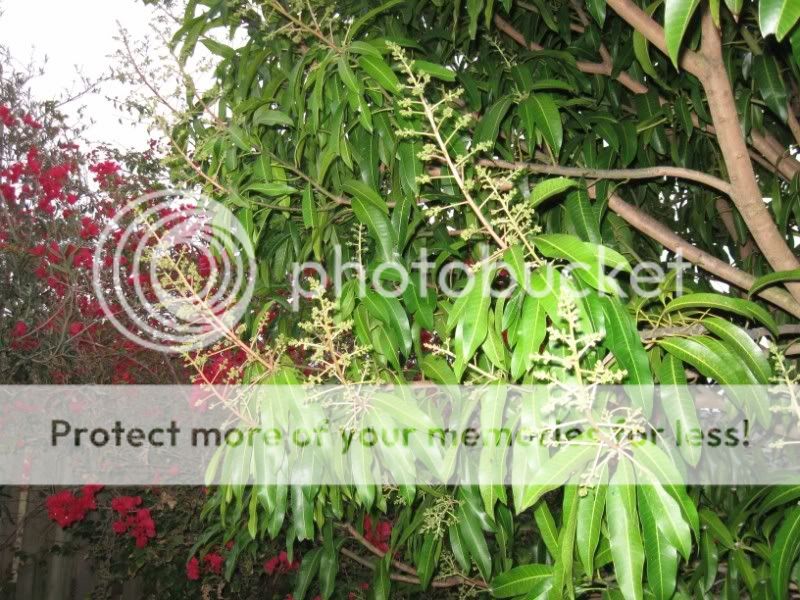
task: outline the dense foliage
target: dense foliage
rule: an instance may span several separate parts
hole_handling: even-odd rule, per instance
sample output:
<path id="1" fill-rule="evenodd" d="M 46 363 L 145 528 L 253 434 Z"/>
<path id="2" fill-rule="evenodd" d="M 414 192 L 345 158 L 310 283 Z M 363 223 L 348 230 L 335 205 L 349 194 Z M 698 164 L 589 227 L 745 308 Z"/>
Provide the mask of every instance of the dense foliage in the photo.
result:
<path id="1" fill-rule="evenodd" d="M 800 7 L 794 0 L 670 0 L 649 4 L 628 0 L 563 1 L 415 0 L 317 2 L 190 0 L 174 43 L 185 60 L 202 44 L 218 58 L 215 86 L 203 92 L 187 87 L 188 112 L 173 114 L 171 176 L 195 184 L 236 211 L 257 249 L 258 279 L 254 310 L 234 337 L 190 358 L 201 381 L 361 383 L 624 382 L 638 384 L 791 382 L 791 344 L 800 312 L 797 247 L 800 123 Z M 287 548 L 270 567 L 293 573 L 295 555 L 302 555 L 292 597 L 431 596 L 687 598 L 724 597 L 785 598 L 796 584 L 800 487 L 730 488 L 630 483 L 630 462 L 623 452 L 590 487 L 569 479 L 591 457 L 578 453 L 556 461 L 545 449 L 508 468 L 518 472 L 553 469 L 550 486 L 431 488 L 222 486 L 204 504 L 205 529 L 186 567 L 192 581 L 201 558 L 230 541 L 221 575 L 235 592 L 269 545 Z M 371 291 L 361 298 L 352 280 L 320 297 L 314 272 L 293 273 L 292 264 L 315 260 L 333 272 L 338 253 L 371 273 L 392 260 L 411 270 L 424 253 L 436 263 L 432 278 L 392 299 Z M 454 302 L 436 273 L 457 259 L 500 289 L 531 264 L 536 297 L 517 290 L 508 298 L 491 298 L 480 285 Z M 641 289 L 633 285 L 638 266 L 650 261 L 667 273 Z M 370 575 L 368 591 L 352 587 L 354 568 Z M 694 266 L 681 277 L 671 264 L 677 253 Z M 466 273 L 454 272 L 443 282 L 455 288 L 465 285 Z M 641 411 L 673 411 L 675 406 L 650 406 L 642 395 Z M 221 43 L 223 32 L 236 33 L 243 45 Z M 383 286 L 397 283 L 392 270 L 383 270 Z M 670 469 L 661 455 L 650 454 L 653 466 Z M 759 415 L 759 427 L 769 428 L 773 416 Z M 505 259 L 505 270 L 493 268 L 492 259 Z M 298 284 L 315 292 L 300 298 Z M 688 419 L 695 407 L 680 405 Z"/>

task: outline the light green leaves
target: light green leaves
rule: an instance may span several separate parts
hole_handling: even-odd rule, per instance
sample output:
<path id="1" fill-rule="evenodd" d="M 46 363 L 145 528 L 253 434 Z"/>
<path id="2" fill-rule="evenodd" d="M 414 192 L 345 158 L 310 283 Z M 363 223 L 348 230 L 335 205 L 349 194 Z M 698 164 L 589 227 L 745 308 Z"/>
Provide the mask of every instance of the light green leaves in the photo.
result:
<path id="1" fill-rule="evenodd" d="M 617 581 L 626 600 L 641 600 L 643 596 L 642 582 L 644 562 L 644 551 L 639 527 L 634 474 L 630 463 L 626 460 L 621 460 L 618 465 L 607 494 L 606 507 L 609 535 L 612 541 L 611 550 Z"/>
<path id="2" fill-rule="evenodd" d="M 358 61 L 361 68 L 383 88 L 393 94 L 398 94 L 401 89 L 400 81 L 396 75 L 388 65 L 384 62 L 382 58 L 370 55 L 362 55 Z"/>
<path id="3" fill-rule="evenodd" d="M 759 23 L 763 36 L 774 34 L 778 40 L 782 40 L 790 31 L 800 18 L 800 4 L 795 0 L 760 0 L 759 5 Z"/>
<path id="4" fill-rule="evenodd" d="M 559 155 L 563 140 L 563 128 L 558 107 L 550 94 L 533 94 L 519 104 L 519 112 L 528 140 L 529 147 L 531 152 L 536 139 L 536 131 L 540 132 L 555 158 Z"/>
<path id="5" fill-rule="evenodd" d="M 658 373 L 659 380 L 661 384 L 660 393 L 662 409 L 674 434 L 686 437 L 688 432 L 702 431 L 694 402 L 690 393 L 684 388 L 687 384 L 683 363 L 673 355 L 667 353 L 662 360 Z M 699 461 L 701 452 L 700 446 L 684 440 L 680 447 L 681 456 L 692 466 L 696 466 Z"/>
<path id="6" fill-rule="evenodd" d="M 772 369 L 764 351 L 745 331 L 730 322 L 718 317 L 703 319 L 702 323 L 710 332 L 714 334 L 727 344 L 728 348 L 738 355 L 750 369 L 760 384 L 766 385 L 770 382 L 772 375 Z"/>
<path id="7" fill-rule="evenodd" d="M 512 569 L 495 577 L 491 582 L 490 591 L 493 598 L 508 598 L 517 596 L 536 597 L 543 591 L 551 579 L 553 570 L 550 565 L 536 564 L 526 564 Z"/>
<path id="8" fill-rule="evenodd" d="M 578 186 L 577 182 L 571 179 L 563 177 L 559 177 L 542 181 L 535 186 L 530 196 L 529 201 L 533 206 L 537 206 L 546 200 L 562 193 L 569 189 Z"/>
<path id="9" fill-rule="evenodd" d="M 606 334 L 603 343 L 614 355 L 617 361 L 627 372 L 627 381 L 638 386 L 650 386 L 653 382 L 648 357 L 637 331 L 635 321 L 618 299 L 605 296 L 602 300 L 603 312 L 605 316 Z M 652 394 L 645 388 L 638 389 L 634 399 L 647 416 L 652 412 Z"/>
<path id="10" fill-rule="evenodd" d="M 787 281 L 795 281 L 800 280 L 800 269 L 793 269 L 795 270 L 781 271 L 767 274 L 756 279 L 748 291 L 748 296 L 753 296 L 762 290 L 775 284 Z"/>
<path id="11" fill-rule="evenodd" d="M 712 293 L 695 293 L 677 297 L 666 306 L 665 311 L 667 313 L 679 310 L 695 309 L 704 310 L 720 310 L 737 314 L 746 318 L 760 322 L 776 336 L 778 332 L 776 323 L 767 310 L 754 302 Z"/>
<path id="12" fill-rule="evenodd" d="M 511 377 L 515 380 L 519 379 L 532 365 L 532 354 L 537 352 L 546 334 L 546 313 L 540 299 L 532 295 L 526 295 L 516 329 L 517 330 L 511 363 Z"/>
<path id="13" fill-rule="evenodd" d="M 488 327 L 489 306 L 491 302 L 490 285 L 493 272 L 491 269 L 484 269 L 476 273 L 472 283 L 472 287 L 466 294 L 463 306 L 463 311 L 456 326 L 455 338 L 456 356 L 465 363 L 469 361 L 486 338 Z"/>
<path id="14" fill-rule="evenodd" d="M 289 115 L 284 112 L 270 109 L 268 105 L 264 105 L 256 110 L 253 115 L 253 123 L 269 126 L 280 125 L 288 127 L 293 127 L 293 121 Z"/>
<path id="15" fill-rule="evenodd" d="M 447 82 L 453 82 L 456 80 L 456 76 L 453 71 L 435 63 L 423 60 L 415 60 L 412 64 L 413 69 L 422 73 L 426 73 L 432 77 Z"/>
<path id="16" fill-rule="evenodd" d="M 385 202 L 377 192 L 362 182 L 351 180 L 343 184 L 344 191 L 353 196 L 352 201 L 353 211 L 359 221 L 366 225 L 372 236 L 377 242 L 382 260 L 389 262 L 394 260 L 397 243 L 396 231 L 392 226 L 388 216 L 388 208 Z"/>
<path id="17" fill-rule="evenodd" d="M 700 0 L 666 0 L 665 5 L 665 22 L 664 26 L 667 50 L 669 57 L 677 68 L 681 44 L 690 22 L 700 3 Z"/>

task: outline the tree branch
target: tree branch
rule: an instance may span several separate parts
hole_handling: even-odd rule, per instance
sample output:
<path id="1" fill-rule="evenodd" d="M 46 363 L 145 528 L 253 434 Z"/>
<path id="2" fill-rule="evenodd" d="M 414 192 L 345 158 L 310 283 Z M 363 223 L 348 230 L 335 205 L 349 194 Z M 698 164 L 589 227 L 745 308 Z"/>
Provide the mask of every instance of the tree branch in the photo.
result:
<path id="1" fill-rule="evenodd" d="M 708 331 L 700 322 L 695 324 L 675 327 L 662 327 L 639 331 L 640 338 L 644 341 L 653 340 L 673 336 L 691 336 L 702 335 Z M 778 328 L 779 337 L 800 335 L 800 325 L 783 325 Z M 758 340 L 764 337 L 771 337 L 772 333 L 764 327 L 743 330 L 753 339 Z"/>
<path id="2" fill-rule="evenodd" d="M 630 205 L 617 195 L 613 193 L 609 198 L 608 207 L 637 230 L 656 241 L 674 253 L 679 255 L 693 264 L 728 283 L 745 290 L 750 289 L 755 281 L 753 276 L 724 262 L 705 252 L 678 236 L 668 228 L 634 206 Z M 758 295 L 795 317 L 800 318 L 800 304 L 789 294 L 779 288 L 769 288 L 761 291 Z"/>
<path id="3" fill-rule="evenodd" d="M 701 51 L 707 66 L 699 78 L 706 94 L 720 149 L 724 159 L 734 192 L 731 198 L 742 216 L 754 240 L 769 263 L 776 270 L 788 270 L 799 268 L 800 264 L 777 227 L 764 202 L 739 122 L 737 109 L 731 85 L 723 59 L 721 36 L 708 10 L 702 15 L 702 38 Z M 800 284 L 795 283 L 786 285 L 796 300 L 800 298 Z"/>
<path id="4" fill-rule="evenodd" d="M 709 174 L 685 168 L 668 166 L 660 166 L 645 168 L 621 169 L 594 169 L 579 167 L 570 167 L 524 162 L 512 162 L 501 160 L 484 159 L 478 162 L 484 166 L 488 166 L 514 170 L 525 170 L 532 173 L 556 175 L 562 176 L 620 180 L 635 180 L 654 179 L 662 177 L 672 177 L 697 182 L 722 192 L 730 196 L 733 192 L 731 185 L 723 180 Z"/>

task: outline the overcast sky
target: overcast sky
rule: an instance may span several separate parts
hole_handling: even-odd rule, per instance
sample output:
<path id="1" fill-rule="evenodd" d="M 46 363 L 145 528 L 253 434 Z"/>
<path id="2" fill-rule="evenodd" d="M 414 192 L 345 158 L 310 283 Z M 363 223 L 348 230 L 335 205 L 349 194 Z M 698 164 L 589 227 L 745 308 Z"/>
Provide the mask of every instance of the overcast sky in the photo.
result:
<path id="1" fill-rule="evenodd" d="M 117 47 L 117 42 L 113 39 L 117 31 L 116 21 L 121 21 L 135 39 L 148 33 L 152 10 L 139 0 L 0 0 L 0 43 L 7 45 L 18 63 L 25 64 L 31 60 L 40 65 L 47 59 L 45 75 L 34 80 L 32 87 L 34 95 L 42 100 L 63 96 L 65 92 L 80 90 L 79 69 L 86 77 L 97 78 L 107 72 L 113 63 L 111 56 Z M 116 111 L 105 96 L 118 96 L 123 89 L 120 84 L 109 82 L 103 85 L 99 93 L 83 97 L 80 102 L 88 106 L 87 113 L 95 122 L 86 134 L 87 139 L 142 149 L 148 138 L 146 126 L 133 124 L 127 115 Z M 66 106 L 65 110 L 70 114 L 76 107 Z M 121 118 L 124 122 L 123 126 L 117 121 Z"/>

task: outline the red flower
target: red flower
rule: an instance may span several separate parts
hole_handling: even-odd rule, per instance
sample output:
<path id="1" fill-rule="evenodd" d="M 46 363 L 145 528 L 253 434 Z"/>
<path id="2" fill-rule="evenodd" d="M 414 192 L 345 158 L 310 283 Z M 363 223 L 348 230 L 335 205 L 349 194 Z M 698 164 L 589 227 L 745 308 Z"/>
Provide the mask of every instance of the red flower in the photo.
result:
<path id="1" fill-rule="evenodd" d="M 285 551 L 281 551 L 278 556 L 268 559 L 264 564 L 264 569 L 267 574 L 272 575 L 276 573 L 281 574 L 299 569 L 300 563 L 296 560 L 289 562 L 287 553 Z"/>
<path id="2" fill-rule="evenodd" d="M 197 581 L 200 577 L 200 567 L 198 559 L 196 557 L 192 557 L 186 564 L 186 575 L 188 580 L 193 581 Z"/>
<path id="3" fill-rule="evenodd" d="M 26 323 L 20 320 L 16 322 L 12 329 L 12 337 L 18 338 L 24 336 L 28 331 L 28 327 Z"/>
<path id="4" fill-rule="evenodd" d="M 48 497 L 46 503 L 49 517 L 57 523 L 63 528 L 68 527 L 74 523 L 83 520 L 89 511 L 96 509 L 95 494 L 101 489 L 100 486 L 84 486 L 80 495 L 76 496 L 72 491 L 64 490 Z"/>
<path id="5" fill-rule="evenodd" d="M 364 538 L 368 541 L 382 552 L 385 553 L 389 551 L 389 547 L 388 543 L 391 537 L 392 525 L 391 521 L 380 520 L 374 525 L 369 515 L 365 515 L 363 523 L 364 533 Z"/>
<path id="6" fill-rule="evenodd" d="M 208 571 L 215 574 L 220 574 L 222 570 L 222 566 L 224 561 L 223 557 L 217 552 L 211 552 L 206 554 L 203 560 L 205 564 Z"/>
<path id="7" fill-rule="evenodd" d="M 69 325 L 68 331 L 71 336 L 77 336 L 82 332 L 84 328 L 82 323 L 78 322 L 74 322 Z"/>
<path id="8" fill-rule="evenodd" d="M 126 514 L 130 512 L 140 505 L 142 501 L 141 496 L 120 496 L 113 499 L 111 503 L 111 506 L 113 510 L 121 514 Z"/>

